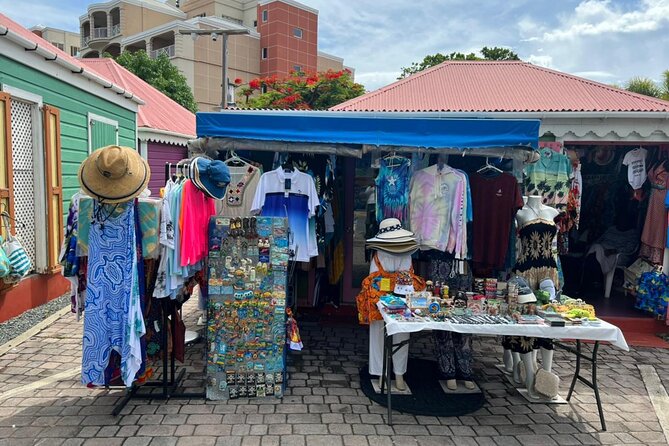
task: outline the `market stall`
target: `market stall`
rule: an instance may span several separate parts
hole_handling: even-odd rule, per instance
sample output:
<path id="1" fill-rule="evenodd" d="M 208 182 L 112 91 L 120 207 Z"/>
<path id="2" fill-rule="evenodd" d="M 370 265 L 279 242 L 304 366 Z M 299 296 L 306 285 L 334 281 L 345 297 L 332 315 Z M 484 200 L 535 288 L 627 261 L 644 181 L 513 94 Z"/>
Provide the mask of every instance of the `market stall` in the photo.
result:
<path id="1" fill-rule="evenodd" d="M 544 402 L 556 398 L 559 379 L 551 370 L 554 339 L 577 339 L 577 365 L 582 357 L 580 340 L 613 341 L 621 348 L 627 348 L 620 330 L 597 319 L 593 307 L 579 301 L 583 314 L 559 312 L 545 317 L 535 315 L 540 303 L 555 304 L 569 298 L 561 295 L 561 270 L 555 247 L 557 224 L 555 220 L 568 202 L 563 191 L 548 204 L 541 197 L 546 171 L 531 164 L 547 156 L 562 167 L 563 154 L 538 154 L 538 121 L 482 119 L 445 119 L 437 113 L 296 112 L 231 110 L 197 115 L 198 139 L 190 143 L 190 151 L 229 161 L 242 151 L 248 152 L 247 165 L 267 152 L 274 153 L 273 163 L 266 164 L 255 193 L 248 190 L 248 167 L 229 200 L 254 203 L 249 208 L 265 212 L 257 197 L 303 195 L 309 197 L 308 225 L 302 242 L 291 243 L 290 249 L 303 255 L 300 259 L 316 266 L 324 254 L 330 278 L 335 267 L 341 267 L 340 280 L 355 283 L 360 324 L 370 325 L 369 376 L 381 376 L 381 394 L 387 386 L 399 391 L 412 392 L 402 378 L 407 369 L 409 332 L 431 330 L 434 334 L 436 359 L 449 391 L 476 391 L 471 364 L 471 334 L 503 335 L 505 369 L 519 387 L 525 388 L 531 400 Z M 359 181 L 360 163 L 356 160 L 353 168 L 337 170 L 340 165 L 351 165 L 350 159 L 362 160 L 374 173 L 371 183 Z M 388 299 L 402 311 L 402 324 L 376 306 Z M 312 198 L 310 181 L 294 182 L 299 170 L 310 175 L 318 191 L 325 185 L 329 192 Z M 299 154 L 326 157 L 323 174 Z M 344 207 L 343 216 L 327 215 L 338 208 L 337 193 Z M 342 226 L 346 244 L 331 243 Z M 542 369 L 535 378 L 537 351 L 542 353 Z M 590 358 L 596 374 L 597 343 Z M 363 187 L 366 198 L 358 205 Z M 530 184 L 523 183 L 523 168 Z M 442 318 L 428 323 L 425 317 Z M 391 362 L 396 379 L 390 378 Z M 415 298 L 426 305 L 414 306 Z M 316 233 L 311 243 L 312 226 Z M 521 380 L 519 369 L 526 371 Z M 592 388 L 598 393 L 594 378 Z"/>

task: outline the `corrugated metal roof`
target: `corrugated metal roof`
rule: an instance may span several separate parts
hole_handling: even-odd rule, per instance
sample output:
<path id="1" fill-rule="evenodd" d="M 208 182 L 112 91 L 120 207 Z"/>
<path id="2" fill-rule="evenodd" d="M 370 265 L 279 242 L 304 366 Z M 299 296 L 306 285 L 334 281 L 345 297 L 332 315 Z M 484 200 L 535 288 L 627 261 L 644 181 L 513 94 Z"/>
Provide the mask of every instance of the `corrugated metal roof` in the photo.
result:
<path id="1" fill-rule="evenodd" d="M 461 112 L 668 112 L 669 102 L 633 93 L 586 79 L 519 61 L 448 61 L 377 90 L 335 106 L 330 110 L 351 111 Z"/>
<path id="2" fill-rule="evenodd" d="M 138 92 L 146 104 L 140 105 L 137 115 L 137 126 L 172 132 L 193 138 L 196 134 L 195 115 L 140 78 L 129 71 L 110 58 L 96 59 L 86 59 L 79 61 L 85 65 L 92 68 L 106 78 L 132 91 Z"/>

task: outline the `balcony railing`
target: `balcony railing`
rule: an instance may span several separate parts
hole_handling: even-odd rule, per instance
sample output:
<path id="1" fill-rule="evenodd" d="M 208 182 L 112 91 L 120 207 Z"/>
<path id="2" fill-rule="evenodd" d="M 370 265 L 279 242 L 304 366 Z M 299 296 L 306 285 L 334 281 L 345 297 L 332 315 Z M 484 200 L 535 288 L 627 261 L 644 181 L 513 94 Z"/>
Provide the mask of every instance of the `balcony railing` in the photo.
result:
<path id="1" fill-rule="evenodd" d="M 120 34 L 121 33 L 120 24 L 116 24 L 111 27 L 111 36 L 109 37 L 114 37 Z"/>
<path id="2" fill-rule="evenodd" d="M 90 36 L 83 36 L 82 39 L 82 45 L 81 43 L 82 48 L 87 47 L 90 41 Z"/>
<path id="3" fill-rule="evenodd" d="M 175 55 L 175 46 L 173 43 L 172 45 L 154 50 L 153 49 L 150 53 L 150 57 L 153 59 L 157 58 L 160 54 L 164 54 L 168 57 L 174 57 Z"/>
<path id="4" fill-rule="evenodd" d="M 102 28 L 94 28 L 92 38 L 95 39 L 107 38 L 108 36 L 108 30 L 107 26 Z"/>

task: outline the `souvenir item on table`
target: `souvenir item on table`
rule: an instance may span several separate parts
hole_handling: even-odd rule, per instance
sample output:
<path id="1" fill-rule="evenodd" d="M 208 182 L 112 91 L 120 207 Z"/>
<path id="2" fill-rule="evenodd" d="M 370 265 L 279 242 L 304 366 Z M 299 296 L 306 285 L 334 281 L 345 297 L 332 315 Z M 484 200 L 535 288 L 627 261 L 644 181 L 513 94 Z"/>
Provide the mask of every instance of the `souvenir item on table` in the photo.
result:
<path id="1" fill-rule="evenodd" d="M 287 218 L 251 217 L 240 218 L 212 217 L 209 228 L 209 241 L 210 245 L 208 277 L 210 292 L 208 303 L 207 370 L 207 398 L 214 400 L 267 397 L 281 397 L 284 369 L 284 350 L 287 342 L 286 305 L 287 262 L 283 262 L 288 250 L 288 237 Z M 290 342 L 301 343 L 296 324 L 290 323 L 289 327 L 291 336 Z M 257 381 L 262 373 L 261 382 Z"/>
<path id="2" fill-rule="evenodd" d="M 534 302 L 536 302 L 536 297 L 534 293 L 530 287 L 525 279 L 521 276 L 515 275 L 509 281 L 509 285 L 511 288 L 512 284 L 517 291 L 514 290 L 514 294 L 517 294 L 516 301 L 519 304 L 524 304 Z M 511 290 L 509 293 L 509 299 L 511 302 Z"/>
<path id="3" fill-rule="evenodd" d="M 497 289 L 497 279 L 491 278 L 486 278 L 485 281 L 485 296 L 488 298 L 492 298 L 496 297 Z"/>
<path id="4" fill-rule="evenodd" d="M 383 296 L 379 299 L 386 309 L 392 310 L 405 309 L 407 306 L 405 300 L 399 297 L 392 294 L 388 294 Z"/>
<path id="5" fill-rule="evenodd" d="M 407 271 L 399 271 L 396 275 L 395 286 L 393 292 L 398 295 L 404 296 L 414 292 L 413 280 L 410 273 Z"/>
<path id="6" fill-rule="evenodd" d="M 432 294 L 425 291 L 423 292 L 409 292 L 406 296 L 407 305 L 411 311 L 416 312 L 417 310 L 420 312 L 426 313 L 430 303 L 432 299 Z"/>
<path id="7" fill-rule="evenodd" d="M 293 315 L 291 308 L 287 308 L 286 311 L 287 319 L 286 323 L 287 343 L 291 350 L 301 351 L 303 347 L 299 330 L 297 323 Z"/>

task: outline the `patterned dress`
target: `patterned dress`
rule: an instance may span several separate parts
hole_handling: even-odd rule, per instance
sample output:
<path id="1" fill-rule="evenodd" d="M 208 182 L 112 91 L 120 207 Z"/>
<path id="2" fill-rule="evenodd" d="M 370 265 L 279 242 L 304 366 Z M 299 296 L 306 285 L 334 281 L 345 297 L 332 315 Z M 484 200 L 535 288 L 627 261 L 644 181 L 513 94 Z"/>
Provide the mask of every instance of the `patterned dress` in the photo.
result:
<path id="1" fill-rule="evenodd" d="M 640 256 L 646 259 L 653 264 L 662 264 L 667 235 L 667 211 L 665 207 L 665 200 L 669 183 L 669 174 L 662 163 L 652 168 L 648 173 L 648 178 L 651 184 L 651 190 L 645 222 L 641 238 Z"/>
<path id="2" fill-rule="evenodd" d="M 408 226 L 409 222 L 408 210 L 409 206 L 410 180 L 411 175 L 410 164 L 410 160 L 399 157 L 394 159 L 389 163 L 386 159 L 381 159 L 379 173 L 375 181 L 376 189 L 376 218 L 379 223 L 383 220 L 389 218 L 397 218 L 404 226 Z"/>
<path id="3" fill-rule="evenodd" d="M 145 328 L 140 299 L 134 214 L 135 210 L 134 204 L 129 204 L 120 215 L 107 218 L 101 223 L 91 224 L 89 234 L 88 280 L 84 320 L 84 327 L 82 361 L 82 384 L 100 386 L 106 384 L 105 370 L 109 364 L 111 352 L 115 351 L 121 355 L 121 376 L 126 386 L 130 387 L 142 365 L 142 349 L 140 339 L 145 333 Z M 108 209 L 99 210 L 102 205 L 95 201 L 94 215 L 107 215 Z"/>
<path id="4" fill-rule="evenodd" d="M 658 318 L 664 319 L 667 314 L 667 308 L 669 300 L 669 277 L 663 273 L 652 271 L 642 274 L 639 280 L 639 284 L 635 308 L 643 310 L 651 313 Z"/>
<path id="5" fill-rule="evenodd" d="M 559 286 L 559 282 L 557 265 L 552 247 L 557 230 L 556 224 L 551 221 L 537 218 L 525 224 L 519 231 L 521 246 L 516 265 L 515 270 L 518 274 L 527 280 L 530 287 L 535 290 L 538 289 L 541 281 L 547 278 L 552 279 L 557 289 Z"/>

